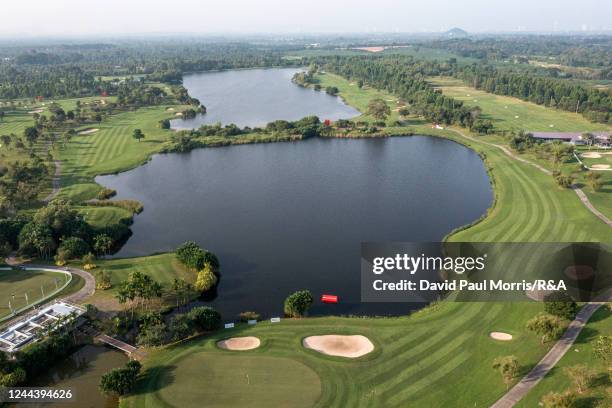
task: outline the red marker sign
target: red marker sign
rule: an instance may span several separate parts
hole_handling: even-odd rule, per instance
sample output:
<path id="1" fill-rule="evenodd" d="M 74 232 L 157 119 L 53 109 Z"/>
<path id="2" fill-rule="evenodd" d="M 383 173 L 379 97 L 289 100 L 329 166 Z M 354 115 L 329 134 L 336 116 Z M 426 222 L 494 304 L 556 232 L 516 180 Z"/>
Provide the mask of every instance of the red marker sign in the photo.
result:
<path id="1" fill-rule="evenodd" d="M 324 303 L 338 303 L 338 296 L 334 295 L 323 294 L 321 297 L 321 301 Z"/>

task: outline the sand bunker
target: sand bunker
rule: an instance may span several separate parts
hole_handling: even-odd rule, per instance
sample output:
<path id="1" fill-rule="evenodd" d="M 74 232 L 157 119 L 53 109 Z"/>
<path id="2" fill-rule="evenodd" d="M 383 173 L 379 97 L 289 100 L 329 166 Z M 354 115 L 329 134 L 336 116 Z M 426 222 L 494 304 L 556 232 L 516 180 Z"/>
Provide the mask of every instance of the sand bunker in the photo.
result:
<path id="1" fill-rule="evenodd" d="M 492 339 L 500 341 L 508 341 L 512 340 L 513 336 L 510 334 L 502 332 L 491 332 L 489 335 Z"/>
<path id="2" fill-rule="evenodd" d="M 259 347 L 261 343 L 257 337 L 248 336 L 250 337 L 236 337 L 223 340 L 217 342 L 217 346 L 223 349 L 229 350 L 242 351 L 254 349 Z"/>
<path id="3" fill-rule="evenodd" d="M 594 152 L 584 152 L 586 153 L 582 153 L 582 155 L 584 158 L 588 158 L 597 159 L 602 157 L 601 154 Z"/>
<path id="4" fill-rule="evenodd" d="M 586 280 L 591 279 L 594 275 L 594 270 L 591 266 L 587 265 L 572 265 L 565 268 L 564 273 L 566 276 L 573 280 Z"/>
<path id="5" fill-rule="evenodd" d="M 304 347 L 317 351 L 323 354 L 351 358 L 356 358 L 368 354 L 374 350 L 374 346 L 370 340 L 366 337 L 361 335 L 324 335 L 322 336 L 312 336 L 304 338 L 302 342 Z"/>
<path id="6" fill-rule="evenodd" d="M 175 116 L 183 116 L 183 113 L 182 112 L 179 112 L 175 113 Z"/>
<path id="7" fill-rule="evenodd" d="M 30 111 L 27 113 L 32 114 L 37 113 L 41 113 L 45 110 L 41 109 L 38 109 Z"/>
<path id="8" fill-rule="evenodd" d="M 96 128 L 92 129 L 88 129 L 78 132 L 79 135 L 85 135 L 94 133 L 100 130 Z"/>
<path id="9" fill-rule="evenodd" d="M 356 47 L 353 49 L 369 52 L 376 53 L 381 52 L 385 50 L 385 47 L 379 46 L 375 46 L 373 47 Z"/>
<path id="10" fill-rule="evenodd" d="M 165 110 L 167 111 L 174 111 L 175 109 L 171 107 L 170 107 Z"/>
<path id="11" fill-rule="evenodd" d="M 610 168 L 610 165 L 606 164 L 596 164 L 589 166 L 593 169 L 599 170 L 608 169 Z"/>

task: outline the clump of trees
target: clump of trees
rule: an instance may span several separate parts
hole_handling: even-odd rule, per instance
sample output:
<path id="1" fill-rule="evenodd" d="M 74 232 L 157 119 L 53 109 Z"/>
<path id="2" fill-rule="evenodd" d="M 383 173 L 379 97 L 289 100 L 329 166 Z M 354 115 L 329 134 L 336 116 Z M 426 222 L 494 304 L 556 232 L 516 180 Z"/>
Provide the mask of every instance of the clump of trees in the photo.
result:
<path id="1" fill-rule="evenodd" d="M 492 365 L 493 369 L 499 372 L 506 387 L 508 388 L 509 386 L 517 376 L 519 372 L 519 365 L 518 360 L 514 355 L 507 356 L 501 357 L 495 359 Z"/>
<path id="2" fill-rule="evenodd" d="M 564 291 L 558 291 L 551 293 L 544 296 L 544 308 L 545 312 L 558 317 L 569 320 L 573 320 L 578 310 L 578 306 L 571 296 Z"/>
<path id="3" fill-rule="evenodd" d="M 305 316 L 312 305 L 314 301 L 313 297 L 310 291 L 306 290 L 302 290 L 294 293 L 290 295 L 285 299 L 284 306 L 284 312 L 286 316 L 291 317 L 301 317 Z"/>
<path id="4" fill-rule="evenodd" d="M 218 283 L 218 274 L 219 262 L 217 257 L 212 253 L 202 248 L 192 241 L 188 241 L 179 247 L 176 251 L 177 259 L 184 265 L 191 270 L 198 271 L 194 288 L 200 292 L 205 292 L 213 288 Z"/>
<path id="5" fill-rule="evenodd" d="M 374 118 L 378 120 L 383 121 L 391 114 L 391 110 L 388 104 L 382 99 L 377 98 L 369 101 L 366 113 Z"/>
<path id="6" fill-rule="evenodd" d="M 136 381 L 141 369 L 141 364 L 136 360 L 131 360 L 122 368 L 114 369 L 107 373 L 102 375 L 99 386 L 101 391 L 106 394 L 114 394 L 120 396 L 128 394 L 132 391 L 136 383 Z"/>
<path id="7" fill-rule="evenodd" d="M 567 321 L 557 316 L 546 313 L 541 313 L 536 316 L 527 322 L 526 327 L 529 331 L 533 332 L 539 335 L 541 340 L 541 344 L 558 338 L 566 327 Z"/>

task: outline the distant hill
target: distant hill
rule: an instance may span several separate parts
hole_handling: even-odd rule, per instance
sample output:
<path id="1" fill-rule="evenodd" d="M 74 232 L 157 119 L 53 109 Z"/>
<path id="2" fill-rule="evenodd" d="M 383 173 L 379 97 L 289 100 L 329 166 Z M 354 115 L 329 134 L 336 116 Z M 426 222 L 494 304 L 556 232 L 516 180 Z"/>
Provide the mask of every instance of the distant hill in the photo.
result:
<path id="1" fill-rule="evenodd" d="M 462 29 L 458 28 L 455 27 L 445 33 L 445 36 L 449 38 L 464 38 L 470 35 L 469 34 L 469 33 Z"/>

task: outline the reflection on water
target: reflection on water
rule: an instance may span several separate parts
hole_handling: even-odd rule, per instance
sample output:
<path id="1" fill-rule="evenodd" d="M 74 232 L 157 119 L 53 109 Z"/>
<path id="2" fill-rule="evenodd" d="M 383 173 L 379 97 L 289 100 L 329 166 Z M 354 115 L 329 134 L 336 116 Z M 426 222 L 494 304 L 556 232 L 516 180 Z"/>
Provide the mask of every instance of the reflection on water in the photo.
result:
<path id="1" fill-rule="evenodd" d="M 36 407 L 47 408 L 58 407 L 99 408 L 113 408 L 117 406 L 117 398 L 103 395 L 98 388 L 99 381 L 101 376 L 112 369 L 121 367 L 128 361 L 124 353 L 105 347 L 88 345 L 81 348 L 67 358 L 51 367 L 44 373 L 31 382 L 28 386 L 39 387 L 52 387 L 58 389 L 71 389 L 77 398 L 69 403 L 20 404 L 17 406 L 31 408 Z"/>

